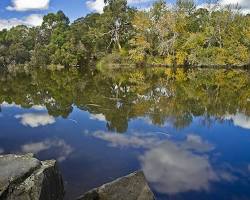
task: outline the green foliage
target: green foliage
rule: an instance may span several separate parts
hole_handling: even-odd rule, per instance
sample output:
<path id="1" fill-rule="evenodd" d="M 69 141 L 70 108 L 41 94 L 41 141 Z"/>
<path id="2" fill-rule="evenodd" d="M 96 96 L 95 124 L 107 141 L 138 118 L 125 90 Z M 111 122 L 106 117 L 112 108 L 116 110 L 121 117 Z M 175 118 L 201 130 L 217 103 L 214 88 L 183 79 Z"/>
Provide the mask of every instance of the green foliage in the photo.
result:
<path id="1" fill-rule="evenodd" d="M 146 12 L 138 11 L 135 16 L 133 22 L 135 33 L 133 37 L 130 41 L 131 46 L 130 55 L 134 62 L 140 63 L 146 60 L 150 61 L 152 56 L 162 58 L 163 64 L 170 65 L 203 65 L 210 66 L 216 65 L 229 66 L 233 65 L 238 66 L 249 64 L 250 59 L 249 36 L 249 29 L 250 20 L 249 16 L 245 16 L 235 11 L 229 7 L 226 8 L 222 7 L 213 10 L 197 9 L 193 0 L 178 0 L 175 8 L 168 8 L 164 1 L 160 0 L 154 4 L 152 9 Z"/>
<path id="2" fill-rule="evenodd" d="M 181 66 L 185 65 L 208 66 L 229 66 L 233 65 L 237 66 L 248 65 L 250 62 L 250 16 L 241 14 L 231 7 L 225 7 L 218 5 L 215 9 L 211 4 L 209 9 L 201 8 L 197 8 L 193 0 L 178 0 L 174 6 L 169 7 L 164 0 L 159 0 L 155 2 L 150 10 L 146 11 L 137 10 L 129 7 L 126 0 L 105 0 L 106 5 L 102 14 L 92 13 L 82 18 L 80 18 L 71 24 L 67 16 L 61 11 L 54 13 L 50 13 L 44 16 L 42 26 L 31 28 L 24 26 L 18 26 L 8 30 L 4 30 L 0 31 L 0 67 L 5 68 L 12 67 L 16 65 L 31 65 L 34 67 L 45 67 L 49 65 L 55 65 L 69 67 L 82 67 L 89 63 L 98 63 L 98 67 L 104 64 L 113 62 L 122 64 L 131 62 L 141 65 L 147 63 L 155 65 L 162 64 L 171 66 L 176 65 Z"/>
<path id="3" fill-rule="evenodd" d="M 104 115 L 107 122 L 107 128 L 111 130 L 115 130 L 119 132 L 125 132 L 128 126 L 128 121 L 134 118 L 147 117 L 153 124 L 163 125 L 166 121 L 171 120 L 176 128 L 183 128 L 189 125 L 195 115 L 207 123 L 212 120 L 218 120 L 218 122 L 224 119 L 226 115 L 232 115 L 240 113 L 250 116 L 250 75 L 248 71 L 238 70 L 228 70 L 198 69 L 185 71 L 182 67 L 175 70 L 167 68 L 125 69 L 116 70 L 111 73 L 82 73 L 75 68 L 55 70 L 36 69 L 26 72 L 6 73 L 8 72 L 0 73 L 0 102 L 16 103 L 16 104 L 26 108 L 30 108 L 35 105 L 42 105 L 46 107 L 50 115 L 68 117 L 72 111 L 73 105 L 92 114 L 100 114 Z"/>

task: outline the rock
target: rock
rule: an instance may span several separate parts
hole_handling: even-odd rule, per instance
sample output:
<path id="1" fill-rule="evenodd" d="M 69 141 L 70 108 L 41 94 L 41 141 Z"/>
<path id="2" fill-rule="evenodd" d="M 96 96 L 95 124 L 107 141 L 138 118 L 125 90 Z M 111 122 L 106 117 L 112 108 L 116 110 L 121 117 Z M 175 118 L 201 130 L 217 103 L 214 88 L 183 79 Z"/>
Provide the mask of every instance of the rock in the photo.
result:
<path id="1" fill-rule="evenodd" d="M 78 198 L 78 200 L 153 200 L 155 199 L 153 194 L 148 185 L 144 175 L 142 171 L 138 171 L 127 176 L 125 176 L 114 181 L 110 183 L 105 184 L 102 186 L 98 188 L 92 190 L 84 194 L 82 197 Z"/>
<path id="2" fill-rule="evenodd" d="M 52 160 L 48 161 L 40 161 L 34 158 L 32 154 L 25 155 L 4 155 L 0 156 L 0 200 L 62 200 L 64 195 L 64 190 L 62 178 L 61 174 L 59 173 L 56 161 Z"/>

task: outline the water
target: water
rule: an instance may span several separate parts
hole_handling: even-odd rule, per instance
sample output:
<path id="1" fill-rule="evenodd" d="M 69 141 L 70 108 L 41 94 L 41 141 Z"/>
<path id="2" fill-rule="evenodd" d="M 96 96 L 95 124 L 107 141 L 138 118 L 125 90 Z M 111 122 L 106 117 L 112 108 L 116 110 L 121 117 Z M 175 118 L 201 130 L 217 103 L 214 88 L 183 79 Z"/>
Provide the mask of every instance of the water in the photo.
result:
<path id="1" fill-rule="evenodd" d="M 1 104 L 0 121 L 0 154 L 33 152 L 40 160 L 57 159 L 64 178 L 66 190 L 66 199 L 72 199 L 93 188 L 139 169 L 143 169 L 151 187 L 158 199 L 162 200 L 173 199 L 225 200 L 232 199 L 250 199 L 250 75 L 248 71 L 202 70 L 184 71 L 179 69 L 175 71 L 167 69 L 154 69 L 150 70 L 131 70 L 97 73 L 83 73 L 76 70 L 49 71 L 43 70 L 37 70 L 19 73 L 1 73 L 0 78 L 0 100 Z"/>

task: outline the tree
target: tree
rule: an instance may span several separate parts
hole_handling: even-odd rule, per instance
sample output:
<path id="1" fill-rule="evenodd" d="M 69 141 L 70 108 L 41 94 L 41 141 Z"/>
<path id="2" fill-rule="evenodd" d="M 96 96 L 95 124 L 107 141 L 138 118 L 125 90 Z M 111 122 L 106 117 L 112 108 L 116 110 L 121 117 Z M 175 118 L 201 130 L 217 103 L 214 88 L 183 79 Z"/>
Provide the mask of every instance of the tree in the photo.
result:
<path id="1" fill-rule="evenodd" d="M 104 26 L 106 26 L 108 31 L 106 34 L 108 34 L 110 38 L 110 42 L 109 43 L 108 48 L 115 47 L 117 47 L 119 51 L 121 50 L 122 46 L 123 45 L 129 40 L 131 33 L 132 25 L 131 27 L 131 22 L 134 10 L 129 8 L 126 0 L 105 0 L 106 5 L 104 9 L 104 12 L 102 16 L 104 20 Z"/>
<path id="2" fill-rule="evenodd" d="M 195 11 L 196 7 L 194 0 L 177 0 L 176 3 L 177 12 L 182 12 L 186 14 L 186 15 L 190 15 Z"/>
<path id="3" fill-rule="evenodd" d="M 50 13 L 44 16 L 42 25 L 38 27 L 17 26 L 9 30 L 4 30 L 0 31 L 0 65 L 5 67 L 19 65 L 26 65 L 30 64 L 33 66 L 62 65 L 66 67 L 78 67 L 86 65 L 86 63 L 128 63 L 143 64 L 147 63 L 155 65 L 157 64 L 172 65 L 199 65 L 223 65 L 225 66 L 234 65 L 238 66 L 250 64 L 250 19 L 249 15 L 243 15 L 237 6 L 223 6 L 219 4 L 220 0 L 207 0 L 208 8 L 197 8 L 194 0 L 177 0 L 173 6 L 168 6 L 165 0 L 157 0 L 153 5 L 151 9 L 142 11 L 129 7 L 126 0 L 106 0 L 103 14 L 92 13 L 78 19 L 71 24 L 68 17 L 61 11 L 54 13 Z"/>
<path id="4" fill-rule="evenodd" d="M 37 37 L 35 46 L 34 51 L 32 55 L 32 60 L 34 65 L 45 65 L 50 63 L 53 64 L 62 64 L 60 60 L 65 57 L 62 55 L 62 51 L 61 49 L 65 42 L 66 42 L 67 32 L 69 28 L 69 24 L 70 22 L 69 20 L 62 11 L 58 11 L 57 13 L 51 13 L 45 16 L 44 16 L 42 25 L 41 26 L 37 31 Z M 45 59 L 39 59 L 41 55 Z"/>

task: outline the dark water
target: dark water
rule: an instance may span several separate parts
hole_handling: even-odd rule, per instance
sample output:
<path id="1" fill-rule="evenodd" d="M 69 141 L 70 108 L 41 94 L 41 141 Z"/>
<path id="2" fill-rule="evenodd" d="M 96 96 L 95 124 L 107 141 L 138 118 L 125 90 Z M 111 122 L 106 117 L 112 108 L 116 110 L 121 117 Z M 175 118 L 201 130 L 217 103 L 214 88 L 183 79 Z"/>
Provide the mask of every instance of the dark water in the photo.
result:
<path id="1" fill-rule="evenodd" d="M 76 70 L 51 71 L 39 70 L 24 73 L 1 73 L 0 78 L 0 101 L 1 105 L 0 120 L 0 154 L 33 152 L 40 159 L 58 159 L 65 182 L 66 190 L 66 199 L 72 199 L 92 188 L 139 169 L 143 169 L 148 181 L 158 199 L 212 200 L 245 200 L 250 199 L 250 75 L 248 71 L 202 70 L 187 71 L 179 70 L 150 69 L 152 70 L 120 71 L 101 73 L 82 73 Z"/>

